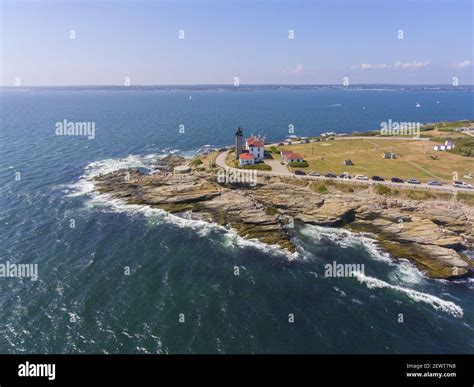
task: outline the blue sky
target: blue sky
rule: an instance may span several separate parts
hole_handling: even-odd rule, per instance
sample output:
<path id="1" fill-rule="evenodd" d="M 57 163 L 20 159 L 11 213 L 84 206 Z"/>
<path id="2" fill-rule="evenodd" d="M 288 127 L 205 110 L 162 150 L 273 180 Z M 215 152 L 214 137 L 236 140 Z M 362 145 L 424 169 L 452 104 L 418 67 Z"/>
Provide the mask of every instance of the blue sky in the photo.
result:
<path id="1" fill-rule="evenodd" d="M 127 76 L 132 85 L 183 84 L 232 84 L 237 76 L 242 84 L 282 83 L 287 84 L 341 84 L 346 76 L 350 83 L 451 84 L 454 76 L 462 84 L 473 84 L 473 8 L 471 0 L 387 1 L 234 1 L 43 1 L 1 0 L 1 86 L 12 86 L 18 76 L 24 86 L 57 85 L 122 85 Z M 185 39 L 179 39 L 179 30 L 184 30 Z M 75 39 L 70 39 L 70 30 L 75 30 Z M 294 30 L 294 39 L 289 39 L 289 30 Z M 403 39 L 398 39 L 398 30 L 403 30 Z"/>

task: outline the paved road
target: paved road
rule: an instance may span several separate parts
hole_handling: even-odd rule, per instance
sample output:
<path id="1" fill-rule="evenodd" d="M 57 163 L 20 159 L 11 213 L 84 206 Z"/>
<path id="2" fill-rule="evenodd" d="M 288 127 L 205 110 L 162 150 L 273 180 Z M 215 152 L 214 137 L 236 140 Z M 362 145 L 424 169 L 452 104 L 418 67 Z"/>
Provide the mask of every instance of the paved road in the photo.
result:
<path id="1" fill-rule="evenodd" d="M 217 156 L 215 160 L 216 165 L 222 168 L 230 168 L 226 165 L 225 161 L 228 155 L 229 151 L 224 151 Z"/>
<path id="2" fill-rule="evenodd" d="M 284 176 L 307 180 L 337 180 L 338 182 L 345 183 L 365 185 L 381 184 L 391 188 L 408 189 L 414 189 L 422 191 L 428 190 L 429 191 L 445 192 L 452 193 L 463 192 L 474 193 L 474 189 L 466 189 L 453 187 L 449 185 L 441 186 L 431 186 L 425 183 L 421 184 L 395 183 L 387 181 L 381 182 L 369 180 L 341 179 L 343 178 L 329 178 L 322 176 L 311 176 L 307 175 L 297 176 L 290 172 L 285 172 L 275 171 L 258 171 L 258 174 L 265 174 L 279 177 Z M 229 152 L 229 150 L 221 153 L 216 157 L 215 162 L 218 167 L 225 168 L 231 168 L 226 165 L 225 161 Z M 281 166 L 281 165 L 278 161 L 278 165 Z"/>

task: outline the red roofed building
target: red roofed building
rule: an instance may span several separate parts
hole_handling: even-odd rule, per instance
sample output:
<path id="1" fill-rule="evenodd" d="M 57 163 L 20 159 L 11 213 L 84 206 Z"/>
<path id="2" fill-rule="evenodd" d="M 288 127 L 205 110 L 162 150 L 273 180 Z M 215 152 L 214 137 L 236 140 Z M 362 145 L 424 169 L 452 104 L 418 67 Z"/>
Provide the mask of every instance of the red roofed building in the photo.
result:
<path id="1" fill-rule="evenodd" d="M 302 155 L 295 153 L 291 151 L 281 151 L 281 158 L 286 164 L 294 162 L 304 162 L 304 158 Z"/>
<path id="2" fill-rule="evenodd" d="M 252 154 L 248 153 L 243 153 L 239 155 L 239 165 L 253 165 L 255 162 L 255 158 Z"/>
<path id="3" fill-rule="evenodd" d="M 249 137 L 251 138 L 247 139 L 247 146 L 263 147 L 264 145 L 264 141 L 258 138 L 254 137 Z"/>
<path id="4" fill-rule="evenodd" d="M 246 139 L 246 148 L 250 154 L 252 154 L 257 161 L 260 161 L 264 159 L 264 143 L 263 139 L 260 138 L 252 135 L 250 138 Z"/>

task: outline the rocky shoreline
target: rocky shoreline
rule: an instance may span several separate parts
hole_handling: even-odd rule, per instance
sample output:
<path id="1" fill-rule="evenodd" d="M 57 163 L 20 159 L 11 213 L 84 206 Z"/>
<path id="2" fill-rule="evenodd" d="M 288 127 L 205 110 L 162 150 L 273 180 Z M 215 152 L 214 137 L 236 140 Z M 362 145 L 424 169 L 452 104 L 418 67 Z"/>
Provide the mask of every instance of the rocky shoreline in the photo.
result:
<path id="1" fill-rule="evenodd" d="M 175 213 L 187 212 L 188 216 L 233 228 L 243 237 L 282 247 L 293 253 L 297 249 L 292 241 L 292 228 L 294 224 L 303 223 L 331 227 L 344 227 L 354 231 L 370 232 L 376 236 L 381 247 L 395 258 L 408 258 L 431 278 L 456 278 L 471 275 L 474 267 L 471 260 L 462 253 L 471 248 L 474 238 L 472 222 L 474 218 L 474 208 L 466 204 L 444 200 L 434 200 L 420 201 L 385 197 L 369 192 L 334 192 L 323 194 L 314 189 L 313 183 L 291 178 L 281 178 L 259 175 L 256 185 L 234 183 L 230 184 L 219 183 L 217 171 L 204 162 L 193 166 L 191 173 L 173 174 L 174 167 L 190 163 L 182 157 L 174 155 L 165 158 L 157 165 L 159 172 L 150 175 L 131 169 L 124 169 L 96 177 L 94 181 L 97 190 L 132 204 L 143 204 Z"/>

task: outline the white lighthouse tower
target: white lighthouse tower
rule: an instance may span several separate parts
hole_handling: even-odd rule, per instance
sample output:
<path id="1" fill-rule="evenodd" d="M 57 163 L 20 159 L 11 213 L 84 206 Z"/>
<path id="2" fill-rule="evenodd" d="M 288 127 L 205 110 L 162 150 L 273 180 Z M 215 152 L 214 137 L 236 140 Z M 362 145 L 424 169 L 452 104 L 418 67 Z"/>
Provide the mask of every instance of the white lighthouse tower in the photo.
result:
<path id="1" fill-rule="evenodd" d="M 238 127 L 235 133 L 235 145 L 236 150 L 235 152 L 237 161 L 238 159 L 239 161 L 239 157 L 242 152 L 243 140 L 243 131 L 241 127 Z"/>

